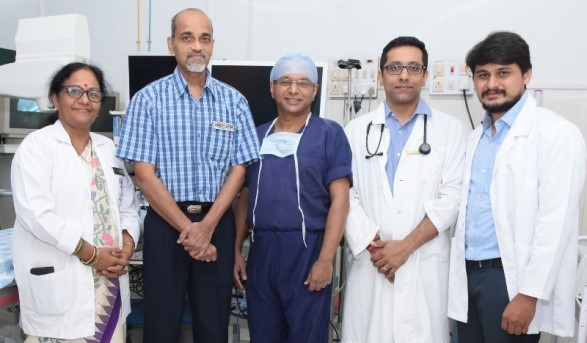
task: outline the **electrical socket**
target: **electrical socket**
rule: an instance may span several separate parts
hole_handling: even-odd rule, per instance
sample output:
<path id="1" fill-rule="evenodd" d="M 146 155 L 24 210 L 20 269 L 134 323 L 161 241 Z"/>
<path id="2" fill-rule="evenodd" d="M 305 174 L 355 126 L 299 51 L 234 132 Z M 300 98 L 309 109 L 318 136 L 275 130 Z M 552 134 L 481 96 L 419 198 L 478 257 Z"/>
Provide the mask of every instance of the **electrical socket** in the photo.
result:
<path id="1" fill-rule="evenodd" d="M 444 90 L 443 79 L 441 78 L 435 78 L 433 81 L 433 85 L 432 90 L 435 92 L 443 92 Z"/>
<path id="2" fill-rule="evenodd" d="M 341 90 L 339 84 L 336 82 L 331 82 L 330 85 L 330 95 L 332 96 L 336 95 L 340 95 Z"/>
<path id="3" fill-rule="evenodd" d="M 463 90 L 468 91 L 470 88 L 470 79 L 468 75 L 466 76 L 461 76 L 459 80 L 459 90 Z"/>
<path id="4" fill-rule="evenodd" d="M 340 77 L 340 74 L 341 70 L 337 68 L 335 69 L 333 69 L 331 73 L 331 81 L 339 81 Z"/>
<path id="5" fill-rule="evenodd" d="M 453 79 L 449 79 L 447 82 L 447 90 L 452 91 L 454 91 L 456 88 L 456 81 Z"/>
<path id="6" fill-rule="evenodd" d="M 444 74 L 444 64 L 440 63 L 438 63 L 434 65 L 434 76 L 443 76 Z"/>

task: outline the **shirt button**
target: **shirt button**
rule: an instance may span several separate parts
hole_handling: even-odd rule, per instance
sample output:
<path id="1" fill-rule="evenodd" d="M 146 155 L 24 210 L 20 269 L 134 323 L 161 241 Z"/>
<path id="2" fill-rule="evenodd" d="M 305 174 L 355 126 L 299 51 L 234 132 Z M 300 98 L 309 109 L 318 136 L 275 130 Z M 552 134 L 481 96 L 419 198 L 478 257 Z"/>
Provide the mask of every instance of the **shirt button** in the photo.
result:
<path id="1" fill-rule="evenodd" d="M 402 130 L 398 130 L 398 133 L 401 134 L 402 132 Z"/>
<path id="2" fill-rule="evenodd" d="M 402 154 L 399 153 L 397 153 L 396 156 L 398 157 Z"/>

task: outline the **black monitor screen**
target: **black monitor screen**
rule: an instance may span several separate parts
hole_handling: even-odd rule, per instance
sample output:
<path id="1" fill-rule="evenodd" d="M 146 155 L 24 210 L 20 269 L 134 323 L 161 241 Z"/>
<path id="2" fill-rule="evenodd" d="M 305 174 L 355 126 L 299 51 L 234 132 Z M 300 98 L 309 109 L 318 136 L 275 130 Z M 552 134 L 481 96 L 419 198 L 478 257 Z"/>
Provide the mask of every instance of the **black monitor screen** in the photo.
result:
<path id="1" fill-rule="evenodd" d="M 269 90 L 269 78 L 273 62 L 253 62 L 235 63 L 223 61 L 216 63 L 212 60 L 210 68 L 213 77 L 232 86 L 243 94 L 248 101 L 256 127 L 275 118 L 277 113 L 275 104 Z M 173 72 L 176 65 L 175 56 L 160 56 L 144 55 L 142 56 L 129 56 L 129 94 L 131 98 L 139 90 L 150 83 Z M 318 79 L 319 89 L 312 106 L 312 113 L 321 114 L 321 93 L 324 68 L 318 65 Z"/>
<path id="2" fill-rule="evenodd" d="M 146 55 L 142 56 L 129 56 L 128 59 L 129 83 L 129 97 L 131 98 L 138 91 L 150 83 L 158 79 L 173 73 L 174 70 L 177 64 L 174 56 L 159 56 Z"/>
<path id="3" fill-rule="evenodd" d="M 212 64 L 211 71 L 213 77 L 226 83 L 232 86 L 238 90 L 247 98 L 253 117 L 256 126 L 266 123 L 274 119 L 277 115 L 277 111 L 275 103 L 271 96 L 269 88 L 270 81 L 270 73 L 274 63 L 263 63 L 247 62 L 242 64 L 236 63 L 226 63 Z M 312 112 L 317 115 L 321 115 L 321 93 L 322 87 L 320 87 L 311 106 Z M 322 86 L 323 67 L 318 66 L 318 84 Z"/>

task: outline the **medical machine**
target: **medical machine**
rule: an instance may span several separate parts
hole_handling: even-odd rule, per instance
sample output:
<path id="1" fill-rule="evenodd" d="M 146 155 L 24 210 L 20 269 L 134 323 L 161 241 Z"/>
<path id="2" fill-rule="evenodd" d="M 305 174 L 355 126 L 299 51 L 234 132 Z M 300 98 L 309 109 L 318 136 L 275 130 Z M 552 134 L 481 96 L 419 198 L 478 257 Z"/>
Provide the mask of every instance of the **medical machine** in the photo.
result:
<path id="1" fill-rule="evenodd" d="M 68 63 L 76 61 L 88 62 L 90 58 L 90 39 L 87 18 L 78 14 L 65 15 L 20 19 L 15 39 L 16 49 L 16 55 L 15 62 L 0 66 L 0 96 L 29 99 L 36 100 L 40 111 L 49 111 L 49 101 L 47 97 L 47 85 L 51 77 L 59 68 Z"/>

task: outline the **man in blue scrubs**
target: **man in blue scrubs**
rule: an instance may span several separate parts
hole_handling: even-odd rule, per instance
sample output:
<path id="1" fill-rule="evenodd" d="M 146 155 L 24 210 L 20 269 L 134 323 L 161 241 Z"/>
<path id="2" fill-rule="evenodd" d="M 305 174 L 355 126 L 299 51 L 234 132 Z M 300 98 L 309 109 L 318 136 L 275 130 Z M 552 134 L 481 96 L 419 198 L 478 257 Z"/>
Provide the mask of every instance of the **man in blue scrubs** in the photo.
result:
<path id="1" fill-rule="evenodd" d="M 248 314 L 251 342 L 327 342 L 334 255 L 342 237 L 349 206 L 349 189 L 351 185 L 351 151 L 342 127 L 338 124 L 311 113 L 311 104 L 318 91 L 316 66 L 308 56 L 297 54 L 288 54 L 278 60 L 270 74 L 270 90 L 277 106 L 278 117 L 273 121 L 260 126 L 257 131 L 261 145 L 261 160 L 247 167 L 245 184 L 236 208 L 237 232 L 234 276 L 236 284 L 242 289 L 246 279 Z M 240 252 L 249 228 L 251 232 L 251 245 L 246 268 Z"/>

